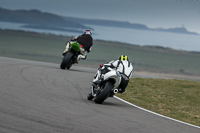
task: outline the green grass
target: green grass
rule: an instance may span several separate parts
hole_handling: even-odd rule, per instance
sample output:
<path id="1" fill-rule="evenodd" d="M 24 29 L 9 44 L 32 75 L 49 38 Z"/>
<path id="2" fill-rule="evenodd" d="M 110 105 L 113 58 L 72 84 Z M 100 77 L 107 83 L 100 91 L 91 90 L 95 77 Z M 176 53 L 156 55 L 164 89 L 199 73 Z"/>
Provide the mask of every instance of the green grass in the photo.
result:
<path id="1" fill-rule="evenodd" d="M 129 86 L 127 87 L 126 91 L 123 95 L 119 94 L 117 94 L 117 96 L 136 105 L 155 112 L 189 123 L 200 126 L 200 82 L 196 81 L 177 80 L 175 79 L 149 79 L 139 78 L 135 78 L 130 80 Z"/>
<path id="2" fill-rule="evenodd" d="M 148 47 L 142 47 L 137 45 L 133 45 L 116 42 L 111 42 L 99 40 L 94 40 L 94 44 L 92 52 L 88 53 L 88 56 L 87 60 L 81 61 L 79 63 L 84 65 L 97 66 L 102 63 L 118 58 L 121 54 L 125 54 L 129 56 L 129 58 L 134 65 L 136 71 L 147 71 L 152 72 L 180 74 L 189 75 L 195 75 L 200 76 L 200 52 L 195 52 L 197 53 L 192 52 L 178 51 L 166 48 Z M 61 59 L 61 55 L 63 51 L 65 46 L 65 42 L 69 40 L 72 37 L 62 36 L 57 36 L 49 34 L 40 34 L 31 32 L 15 31 L 4 30 L 0 30 L 0 56 L 12 57 L 32 60 L 36 60 L 48 62 L 60 63 Z"/>
<path id="3" fill-rule="evenodd" d="M 61 52 L 65 44 L 65 42 L 67 38 L 62 36 L 58 36 L 43 34 L 30 33 L 14 31 L 0 31 L 0 38 L 1 36 L 0 43 L 0 55 L 2 56 L 18 58 L 33 60 L 43 61 L 48 62 L 57 62 L 57 64 L 60 60 L 59 59 L 61 56 Z"/>
<path id="4" fill-rule="evenodd" d="M 200 82 L 171 79 L 151 79 L 135 78 L 130 80 L 129 86 L 123 95 L 118 94 L 116 95 L 132 103 L 142 107 L 156 112 L 176 119 L 200 126 Z M 172 50 L 173 49 L 150 47 L 144 47 L 115 42 L 111 42 L 99 40 L 94 40 L 94 44 L 92 52 L 88 53 L 88 57 L 85 61 L 80 61 L 79 64 L 97 67 L 100 64 L 118 58 L 122 54 L 126 54 L 134 65 L 136 71 L 142 71 L 157 72 L 190 75 L 200 75 L 200 53 L 189 52 Z M 61 55 L 65 46 L 65 42 L 69 40 L 72 37 L 62 36 L 57 36 L 49 34 L 40 34 L 31 32 L 0 30 L 0 56 L 40 61 L 56 63 L 61 63 Z"/>
<path id="5" fill-rule="evenodd" d="M 135 67 L 137 71 L 142 71 L 161 72 L 166 73 L 189 74 L 199 75 L 200 73 L 200 61 L 199 63 L 200 54 L 196 53 L 192 53 L 181 51 L 177 51 L 169 49 L 160 49 L 154 48 L 142 47 L 135 45 L 131 45 L 119 43 L 111 42 L 97 41 L 97 42 L 91 57 L 96 58 L 97 54 L 99 58 L 100 59 L 106 62 L 107 60 L 111 59 L 115 59 L 121 54 L 126 54 L 128 55 L 130 60 L 134 63 L 134 67 Z M 106 53 L 103 56 L 102 53 Z"/>

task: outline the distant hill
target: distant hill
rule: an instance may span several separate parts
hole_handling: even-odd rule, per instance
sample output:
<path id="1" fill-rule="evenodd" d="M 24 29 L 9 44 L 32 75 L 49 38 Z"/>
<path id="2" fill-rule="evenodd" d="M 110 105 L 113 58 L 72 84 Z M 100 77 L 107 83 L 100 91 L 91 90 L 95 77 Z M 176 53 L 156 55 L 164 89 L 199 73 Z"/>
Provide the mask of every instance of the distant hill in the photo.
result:
<path id="1" fill-rule="evenodd" d="M 153 29 L 157 31 L 170 32 L 178 33 L 189 34 L 199 35 L 199 34 L 194 32 L 190 32 L 184 27 L 176 27 L 178 28 L 173 28 L 165 29 L 161 28 Z"/>
<path id="2" fill-rule="evenodd" d="M 35 28 L 37 29 L 54 30 L 65 31 L 78 32 L 82 33 L 82 29 L 93 29 L 92 25 L 98 25 L 102 26 L 115 27 L 125 28 L 143 30 L 149 30 L 156 31 L 169 32 L 187 34 L 191 34 L 198 35 L 198 33 L 193 32 L 189 32 L 185 27 L 171 28 L 167 29 L 159 28 L 152 29 L 154 28 L 150 28 L 143 24 L 132 23 L 121 21 L 104 20 L 92 19 L 86 19 L 62 16 L 57 15 L 50 13 L 42 12 L 38 10 L 12 10 L 4 9 L 0 7 L 0 21 L 8 22 L 21 23 L 25 25 L 23 27 Z M 90 25 L 92 26 L 90 27 L 84 25 L 86 25 Z"/>
<path id="3" fill-rule="evenodd" d="M 149 29 L 146 25 L 140 24 L 132 24 L 128 22 L 118 21 L 106 20 L 90 19 L 85 19 L 70 17 L 63 17 L 67 20 L 69 20 L 73 22 L 77 22 L 75 23 L 79 22 L 83 24 L 94 25 L 106 26 L 110 27 L 114 27 L 129 28 L 138 29 L 145 30 L 149 30 Z"/>
<path id="4" fill-rule="evenodd" d="M 45 13 L 38 10 L 11 10 L 0 8 L 0 21 L 8 22 L 21 23 L 26 24 L 27 28 L 29 26 L 31 27 L 55 29 L 62 27 L 69 28 L 79 28 L 83 29 L 90 28 L 78 23 L 69 21 L 60 16 L 49 13 Z"/>
<path id="5" fill-rule="evenodd" d="M 131 29 L 146 30 L 156 31 L 169 32 L 177 33 L 188 34 L 200 35 L 199 34 L 194 32 L 190 32 L 184 27 L 178 27 L 166 29 L 160 28 L 150 28 L 143 24 L 132 23 L 120 21 L 105 20 L 91 19 L 86 19 L 70 17 L 63 17 L 67 20 L 71 20 L 70 21 L 78 23 L 79 21 L 81 24 L 94 25 L 104 26 L 113 27 L 127 28 Z"/>

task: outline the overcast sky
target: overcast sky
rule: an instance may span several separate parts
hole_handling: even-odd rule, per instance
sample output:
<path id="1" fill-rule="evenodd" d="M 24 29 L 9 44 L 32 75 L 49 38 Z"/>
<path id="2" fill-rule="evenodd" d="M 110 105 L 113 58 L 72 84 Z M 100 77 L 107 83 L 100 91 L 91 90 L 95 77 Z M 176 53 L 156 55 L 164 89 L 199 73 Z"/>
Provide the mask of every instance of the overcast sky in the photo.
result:
<path id="1" fill-rule="evenodd" d="M 144 24 L 151 28 L 156 28 L 160 27 L 165 28 L 182 27 L 182 26 L 186 27 L 190 31 L 192 31 L 200 33 L 200 0 L 0 0 L 0 7 L 10 9 L 36 9 L 40 10 L 44 12 L 49 12 L 60 15 L 65 16 L 70 16 L 83 18 L 112 20 L 127 21 L 131 23 L 139 23 Z"/>

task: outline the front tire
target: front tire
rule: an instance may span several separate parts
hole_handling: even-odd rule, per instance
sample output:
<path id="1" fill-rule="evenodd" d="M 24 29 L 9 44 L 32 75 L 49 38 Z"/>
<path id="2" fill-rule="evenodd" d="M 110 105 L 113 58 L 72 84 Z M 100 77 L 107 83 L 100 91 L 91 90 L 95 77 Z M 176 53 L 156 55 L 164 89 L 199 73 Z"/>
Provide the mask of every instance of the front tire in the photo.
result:
<path id="1" fill-rule="evenodd" d="M 106 98 L 107 98 L 114 87 L 114 84 L 108 81 L 108 83 L 107 81 L 105 87 L 101 90 L 100 94 L 97 95 L 94 100 L 96 104 L 97 102 L 99 104 L 103 103 Z"/>
<path id="2" fill-rule="evenodd" d="M 70 65 L 71 65 L 70 62 L 73 56 L 73 53 L 69 52 L 65 54 L 61 63 L 60 66 L 61 69 L 65 69 L 67 66 L 67 70 L 68 69 L 71 67 Z M 69 65 L 70 66 L 69 68 L 68 67 Z"/>
<path id="3" fill-rule="evenodd" d="M 87 97 L 88 100 L 91 100 L 95 97 L 93 97 L 91 92 L 90 92 Z"/>

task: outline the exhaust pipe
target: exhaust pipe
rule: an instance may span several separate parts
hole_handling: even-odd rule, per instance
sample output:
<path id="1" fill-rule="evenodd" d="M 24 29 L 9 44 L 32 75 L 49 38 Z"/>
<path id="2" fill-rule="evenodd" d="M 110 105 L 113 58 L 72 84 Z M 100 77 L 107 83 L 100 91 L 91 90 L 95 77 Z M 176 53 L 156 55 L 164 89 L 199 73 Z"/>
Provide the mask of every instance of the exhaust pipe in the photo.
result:
<path id="1" fill-rule="evenodd" d="M 115 94 L 118 93 L 118 89 L 114 89 L 113 91 Z"/>

